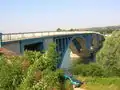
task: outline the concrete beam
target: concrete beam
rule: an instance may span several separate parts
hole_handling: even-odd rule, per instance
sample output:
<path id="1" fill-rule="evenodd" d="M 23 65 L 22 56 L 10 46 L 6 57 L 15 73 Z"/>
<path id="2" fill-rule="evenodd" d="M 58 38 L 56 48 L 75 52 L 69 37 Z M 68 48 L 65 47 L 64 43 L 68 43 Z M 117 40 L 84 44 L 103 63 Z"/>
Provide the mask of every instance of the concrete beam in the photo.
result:
<path id="1" fill-rule="evenodd" d="M 33 32 L 19 33 L 14 33 L 2 34 L 2 38 L 3 36 L 2 40 L 5 42 L 10 41 L 21 40 L 33 38 L 49 37 L 59 36 L 66 35 L 73 35 L 77 34 L 75 35 L 82 34 L 90 34 L 95 33 L 99 34 L 101 33 L 90 31 L 63 31 L 61 32 L 54 31 L 50 32 Z"/>

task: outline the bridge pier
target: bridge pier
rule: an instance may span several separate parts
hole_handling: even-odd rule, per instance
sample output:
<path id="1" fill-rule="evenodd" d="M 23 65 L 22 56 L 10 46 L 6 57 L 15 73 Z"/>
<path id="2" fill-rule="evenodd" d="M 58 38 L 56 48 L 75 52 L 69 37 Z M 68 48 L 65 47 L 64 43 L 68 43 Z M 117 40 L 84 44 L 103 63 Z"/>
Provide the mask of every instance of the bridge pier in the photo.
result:
<path id="1" fill-rule="evenodd" d="M 65 62 L 69 63 L 67 60 L 64 62 L 63 59 L 65 55 L 66 51 L 68 47 L 68 45 L 70 41 L 71 37 L 68 37 L 64 36 L 62 37 L 56 37 L 55 36 L 54 41 L 56 44 L 56 50 L 59 54 L 60 56 L 60 60 L 58 64 L 58 67 L 61 67 L 62 62 L 63 63 L 67 63 Z M 63 66 L 63 65 L 62 64 L 62 66 Z"/>

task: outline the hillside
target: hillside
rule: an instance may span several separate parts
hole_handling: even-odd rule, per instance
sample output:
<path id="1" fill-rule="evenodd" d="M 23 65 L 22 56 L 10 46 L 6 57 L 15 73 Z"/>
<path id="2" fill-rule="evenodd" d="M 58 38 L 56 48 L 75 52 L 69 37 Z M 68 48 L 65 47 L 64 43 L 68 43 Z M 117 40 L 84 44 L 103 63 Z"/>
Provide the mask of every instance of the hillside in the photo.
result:
<path id="1" fill-rule="evenodd" d="M 74 29 L 72 28 L 68 30 L 63 29 L 59 28 L 58 27 L 57 31 L 95 31 L 99 32 L 103 34 L 109 34 L 116 30 L 120 30 L 120 25 L 115 25 L 117 26 L 108 26 L 102 27 L 98 27 L 84 28 Z"/>

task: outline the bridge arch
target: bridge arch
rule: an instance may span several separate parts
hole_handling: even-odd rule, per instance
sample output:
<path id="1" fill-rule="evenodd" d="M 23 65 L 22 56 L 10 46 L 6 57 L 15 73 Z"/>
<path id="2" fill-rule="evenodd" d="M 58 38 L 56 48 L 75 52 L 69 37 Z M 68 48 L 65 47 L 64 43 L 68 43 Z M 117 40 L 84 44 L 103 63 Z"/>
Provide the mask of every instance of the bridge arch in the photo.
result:
<path id="1" fill-rule="evenodd" d="M 74 36 L 69 40 L 64 52 L 63 53 L 62 61 L 60 67 L 63 68 L 69 68 L 71 65 L 70 54 L 70 50 L 73 51 L 71 52 L 81 57 L 88 57 L 90 54 L 87 47 L 87 41 L 86 37 L 82 36 L 84 35 L 80 35 L 78 36 Z M 90 40 L 91 43 L 89 44 L 92 44 L 92 40 Z"/>
<path id="2" fill-rule="evenodd" d="M 67 49 L 70 48 L 72 52 L 78 55 L 79 56 L 85 56 L 83 55 L 87 56 L 85 54 L 81 54 L 87 50 L 86 43 L 87 45 L 87 43 L 84 37 L 82 36 L 73 36 L 68 45 Z"/>

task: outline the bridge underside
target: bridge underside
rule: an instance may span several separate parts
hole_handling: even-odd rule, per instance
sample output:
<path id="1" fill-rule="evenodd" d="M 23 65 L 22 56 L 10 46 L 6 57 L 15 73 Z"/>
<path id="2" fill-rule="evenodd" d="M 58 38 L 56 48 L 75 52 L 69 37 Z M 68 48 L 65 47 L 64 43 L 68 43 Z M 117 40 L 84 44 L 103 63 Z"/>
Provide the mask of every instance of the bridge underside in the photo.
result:
<path id="1" fill-rule="evenodd" d="M 42 51 L 43 49 L 43 42 L 40 42 L 38 43 L 26 45 L 24 46 L 24 50 L 37 51 Z"/>
<path id="2" fill-rule="evenodd" d="M 75 38 L 77 39 L 73 39 L 70 45 L 70 50 L 71 48 L 72 53 L 79 55 L 77 56 L 83 56 L 81 57 L 88 56 L 88 52 L 89 53 L 87 48 L 86 47 L 86 43 L 84 39 L 80 38 Z"/>

